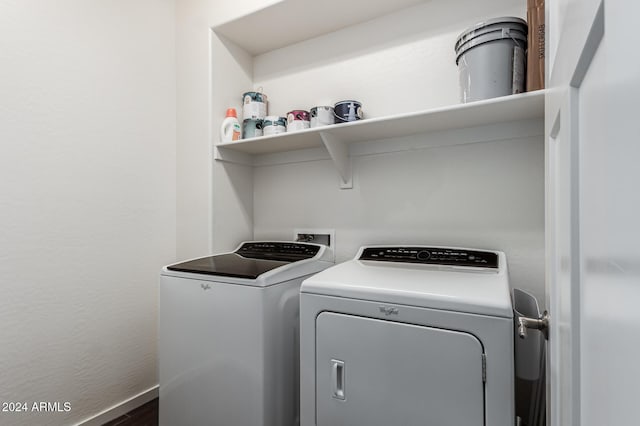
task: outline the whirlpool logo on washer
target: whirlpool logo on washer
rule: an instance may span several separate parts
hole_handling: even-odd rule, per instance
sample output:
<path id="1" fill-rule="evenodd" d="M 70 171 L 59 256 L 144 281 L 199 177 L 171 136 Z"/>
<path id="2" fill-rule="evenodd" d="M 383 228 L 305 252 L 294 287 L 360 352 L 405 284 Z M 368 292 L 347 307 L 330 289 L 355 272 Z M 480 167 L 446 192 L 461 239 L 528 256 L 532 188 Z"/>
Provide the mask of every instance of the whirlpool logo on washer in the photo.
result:
<path id="1" fill-rule="evenodd" d="M 204 284 L 204 283 L 200 285 L 203 290 L 207 290 L 211 289 L 211 286 L 208 284 Z"/>
<path id="2" fill-rule="evenodd" d="M 380 312 L 385 314 L 386 316 L 393 315 L 397 315 L 400 313 L 399 312 L 398 308 L 390 306 L 380 306 L 379 309 Z"/>

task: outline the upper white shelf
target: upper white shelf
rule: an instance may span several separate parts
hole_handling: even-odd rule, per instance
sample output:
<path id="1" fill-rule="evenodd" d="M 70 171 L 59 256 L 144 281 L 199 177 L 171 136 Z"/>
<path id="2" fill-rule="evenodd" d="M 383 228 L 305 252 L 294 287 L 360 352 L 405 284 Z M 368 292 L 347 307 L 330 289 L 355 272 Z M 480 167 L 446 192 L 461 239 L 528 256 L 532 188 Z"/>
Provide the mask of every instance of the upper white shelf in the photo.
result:
<path id="1" fill-rule="evenodd" d="M 218 25 L 212 28 L 216 33 L 225 37 L 253 55 L 257 55 L 360 23 L 424 2 L 426 0 L 404 0 L 382 1 L 360 0 L 281 0 L 255 12 Z"/>
<path id="2" fill-rule="evenodd" d="M 295 132 L 254 138 L 234 142 L 220 143 L 216 147 L 250 154 L 264 154 L 325 146 L 326 135 L 345 144 L 351 143 L 395 138 L 430 132 L 441 131 L 544 117 L 544 90 L 474 102 L 386 117 L 366 119 L 359 121 L 307 129 Z"/>

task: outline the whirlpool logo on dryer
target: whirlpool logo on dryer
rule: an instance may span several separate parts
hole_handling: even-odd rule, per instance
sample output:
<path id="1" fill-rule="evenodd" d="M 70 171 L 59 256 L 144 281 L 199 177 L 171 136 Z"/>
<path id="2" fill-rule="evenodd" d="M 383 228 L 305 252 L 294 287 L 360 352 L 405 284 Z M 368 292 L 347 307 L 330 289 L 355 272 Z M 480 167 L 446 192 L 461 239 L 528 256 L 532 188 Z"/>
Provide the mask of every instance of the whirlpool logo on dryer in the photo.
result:
<path id="1" fill-rule="evenodd" d="M 392 315 L 397 315 L 400 313 L 399 312 L 398 308 L 390 306 L 380 306 L 379 309 L 380 312 L 385 314 L 387 316 L 394 314 Z"/>

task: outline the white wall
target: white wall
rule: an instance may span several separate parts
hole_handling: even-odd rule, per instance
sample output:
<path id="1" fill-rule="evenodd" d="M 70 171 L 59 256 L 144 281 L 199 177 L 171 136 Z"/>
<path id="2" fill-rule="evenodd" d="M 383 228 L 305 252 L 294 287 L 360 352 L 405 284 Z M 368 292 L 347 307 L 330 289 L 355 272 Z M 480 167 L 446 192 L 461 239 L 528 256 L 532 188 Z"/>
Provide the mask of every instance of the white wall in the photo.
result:
<path id="1" fill-rule="evenodd" d="M 449 0 L 431 0 L 418 5 L 366 22 L 260 55 L 255 57 L 253 70 L 254 88 L 262 87 L 269 98 L 269 115 L 285 115 L 289 110 L 310 108 L 317 105 L 331 105 L 343 99 L 361 100 L 366 118 L 378 117 L 460 103 L 458 77 L 454 47 L 456 39 L 465 29 L 482 20 L 502 16 L 525 16 L 525 2 L 510 0 L 495 0 L 480 2 L 473 0 L 457 0 L 458 7 L 452 7 Z"/>
<path id="2" fill-rule="evenodd" d="M 280 239 L 292 237 L 294 228 L 332 228 L 336 230 L 336 261 L 343 261 L 353 257 L 359 247 L 368 244 L 432 244 L 503 250 L 507 255 L 512 286 L 532 291 L 540 301 L 544 300 L 544 152 L 541 121 L 519 123 L 506 129 L 501 126 L 415 136 L 407 139 L 427 139 L 434 147 L 379 154 L 356 155 L 353 159 L 354 189 L 340 190 L 337 173 L 330 160 L 318 160 L 300 163 L 258 166 L 254 172 L 254 232 L 257 239 Z M 487 142 L 449 146 L 436 146 L 454 138 L 461 142 L 476 139 L 480 133 L 487 138 Z"/>
<path id="3" fill-rule="evenodd" d="M 177 152 L 177 204 L 176 208 L 177 220 L 177 254 L 179 259 L 184 259 L 208 254 L 210 247 L 211 219 L 211 159 L 209 99 L 210 92 L 209 81 L 209 29 L 205 22 L 207 2 L 198 0 L 176 1 L 176 64 Z"/>
<path id="4" fill-rule="evenodd" d="M 246 168 L 234 165 L 213 164 L 213 154 L 212 147 L 226 108 L 239 106 L 242 93 L 251 87 L 252 71 L 250 58 L 244 53 L 227 46 L 211 31 L 211 27 L 277 2 L 272 0 L 254 0 L 239 2 L 232 2 L 225 0 L 183 0 L 176 2 L 177 102 L 177 257 L 182 259 L 205 255 L 215 251 L 233 248 L 237 240 L 252 238 L 250 172 Z M 211 102 L 214 95 L 217 102 Z M 231 181 L 228 176 L 236 176 Z"/>
<path id="5" fill-rule="evenodd" d="M 1 425 L 69 424 L 90 416 L 156 385 L 156 343 L 157 283 L 160 266 L 175 260 L 175 97 L 174 2 L 170 0 L 108 1 L 61 0 L 54 2 L 25 0 L 0 2 L 0 224 L 0 372 L 0 401 L 24 401 L 71 402 L 71 412 L 0 414 Z"/>

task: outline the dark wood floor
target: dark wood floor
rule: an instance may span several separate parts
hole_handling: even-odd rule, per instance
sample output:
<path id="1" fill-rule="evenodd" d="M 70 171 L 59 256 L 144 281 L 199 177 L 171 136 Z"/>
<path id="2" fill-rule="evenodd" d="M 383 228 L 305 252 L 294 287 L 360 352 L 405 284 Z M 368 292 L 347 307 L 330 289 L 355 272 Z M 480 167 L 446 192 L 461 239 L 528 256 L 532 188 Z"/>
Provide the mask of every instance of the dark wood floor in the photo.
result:
<path id="1" fill-rule="evenodd" d="M 137 408 L 114 420 L 104 424 L 103 426 L 158 426 L 158 400 L 157 398 Z"/>

